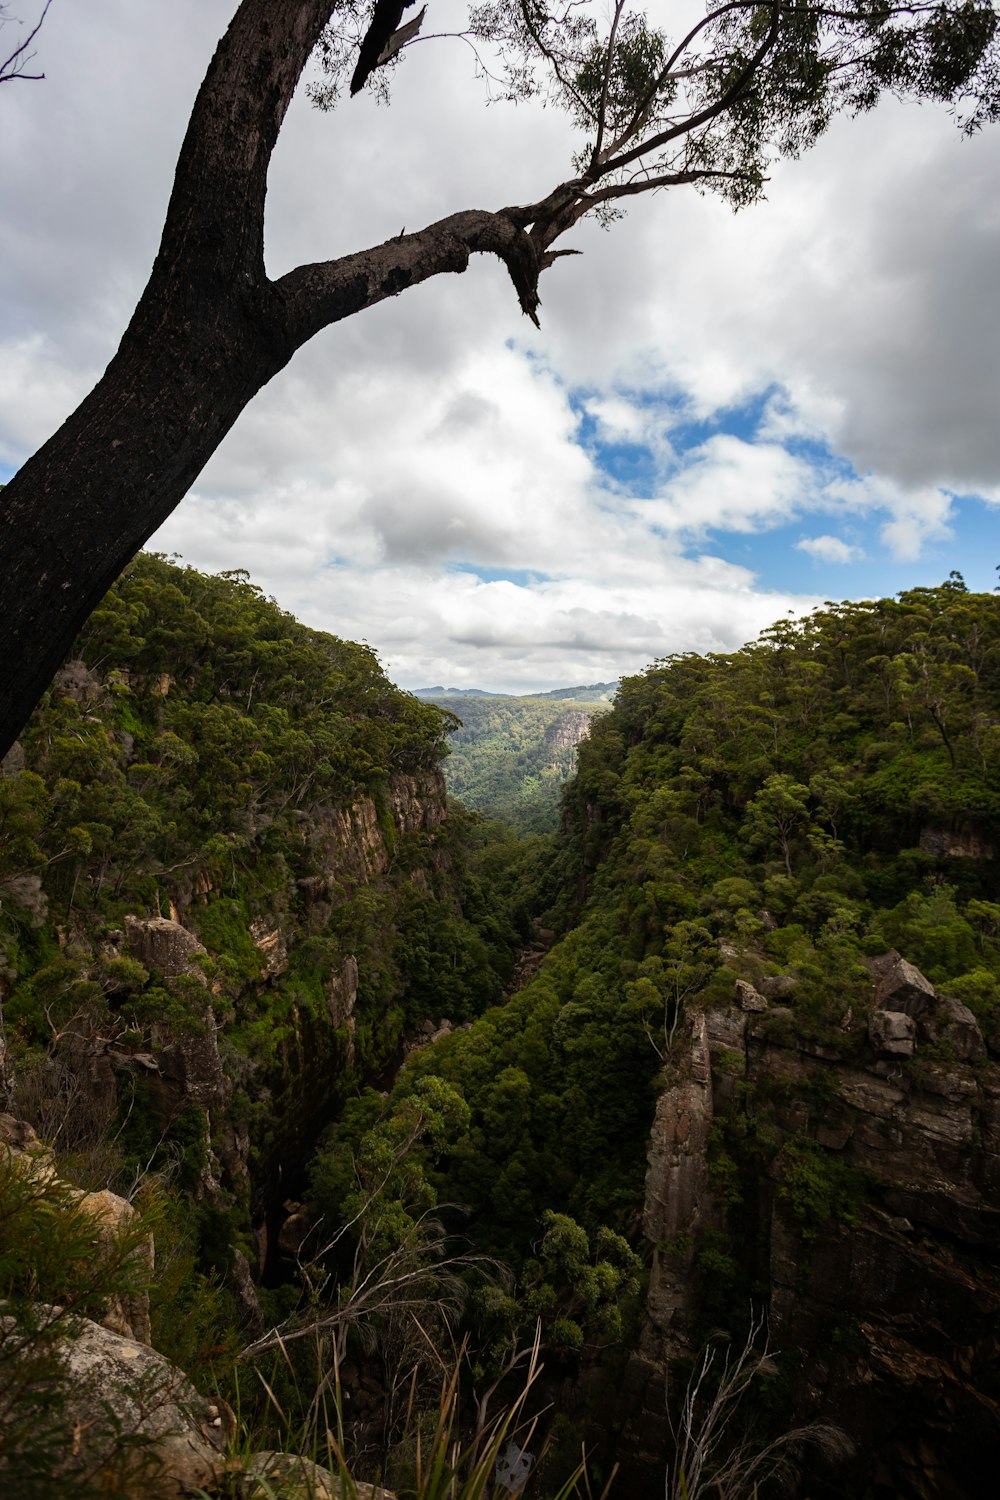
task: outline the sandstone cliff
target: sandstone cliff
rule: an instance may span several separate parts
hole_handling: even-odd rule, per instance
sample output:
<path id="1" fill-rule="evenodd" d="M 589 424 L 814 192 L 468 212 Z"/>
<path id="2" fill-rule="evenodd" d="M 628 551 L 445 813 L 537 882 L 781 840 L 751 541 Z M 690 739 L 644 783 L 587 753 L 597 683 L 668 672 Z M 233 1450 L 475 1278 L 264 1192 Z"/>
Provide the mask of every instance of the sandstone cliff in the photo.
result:
<path id="1" fill-rule="evenodd" d="M 644 1420 L 632 1423 L 631 1462 L 653 1462 L 664 1437 L 663 1368 L 687 1352 L 705 1331 L 699 1311 L 718 1272 L 720 1246 L 736 1268 L 732 1312 L 751 1287 L 765 1288 L 771 1339 L 783 1351 L 788 1381 L 787 1425 L 821 1418 L 845 1430 L 857 1449 L 850 1472 L 824 1478 L 814 1470 L 804 1494 L 848 1493 L 852 1481 L 876 1497 L 980 1497 L 990 1492 L 1000 1451 L 1000 1069 L 967 1008 L 943 995 L 897 953 L 872 962 L 871 1010 L 865 1016 L 845 1015 L 841 1035 L 810 1042 L 796 1035 L 792 1012 L 737 979 L 731 1008 L 696 1015 L 667 1070 L 650 1141 L 644 1228 L 655 1248 L 641 1352 L 647 1387 Z M 716 1258 L 698 1254 L 710 1242 Z"/>

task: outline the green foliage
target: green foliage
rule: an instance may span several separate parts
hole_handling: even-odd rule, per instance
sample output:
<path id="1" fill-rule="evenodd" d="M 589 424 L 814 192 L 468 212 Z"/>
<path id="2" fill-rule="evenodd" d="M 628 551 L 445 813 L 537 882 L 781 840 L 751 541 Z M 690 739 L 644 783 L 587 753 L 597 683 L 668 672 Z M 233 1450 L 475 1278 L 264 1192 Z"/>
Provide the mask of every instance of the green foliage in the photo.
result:
<path id="1" fill-rule="evenodd" d="M 779 1160 L 778 1195 L 790 1210 L 802 1239 L 807 1242 L 815 1242 L 833 1221 L 854 1228 L 860 1223 L 858 1210 L 865 1197 L 864 1176 L 807 1137 L 796 1137 L 785 1144 Z"/>
<path id="2" fill-rule="evenodd" d="M 140 1252 L 150 1230 L 150 1220 L 139 1217 L 112 1238 L 82 1203 L 82 1195 L 57 1177 L 41 1158 L 34 1164 L 2 1147 L 0 1156 L 0 1489 L 18 1500 L 46 1500 L 52 1493 L 68 1496 L 107 1496 L 109 1500 L 123 1500 L 147 1466 L 140 1441 L 119 1431 L 109 1408 L 82 1447 L 74 1438 L 70 1401 L 86 1393 L 70 1380 L 62 1355 L 67 1343 L 78 1333 L 80 1318 L 101 1319 L 113 1298 L 135 1294 L 148 1285 L 149 1263 Z"/>
<path id="3" fill-rule="evenodd" d="M 444 767 L 450 795 L 487 818 L 503 820 L 521 834 L 549 832 L 558 826 L 561 790 L 575 770 L 577 737 L 586 732 L 586 721 L 605 710 L 605 704 L 550 697 L 438 697 L 432 701 L 453 717 L 449 756 Z"/>

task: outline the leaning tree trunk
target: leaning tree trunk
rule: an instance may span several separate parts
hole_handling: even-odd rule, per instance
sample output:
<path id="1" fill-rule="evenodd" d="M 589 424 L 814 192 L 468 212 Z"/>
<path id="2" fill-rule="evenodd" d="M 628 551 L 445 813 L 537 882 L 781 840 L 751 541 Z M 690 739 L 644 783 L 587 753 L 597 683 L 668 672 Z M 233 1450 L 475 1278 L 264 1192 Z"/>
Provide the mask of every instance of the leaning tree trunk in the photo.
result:
<path id="1" fill-rule="evenodd" d="M 148 284 L 118 351 L 93 393 L 0 493 L 0 574 L 4 591 L 0 619 L 0 758 L 8 751 L 85 620 L 124 566 L 178 504 L 247 403 L 317 331 L 436 274 L 464 271 L 472 253 L 491 252 L 506 264 L 526 314 L 535 317 L 538 273 L 554 257 L 547 249 L 575 192 L 567 185 L 533 208 L 459 212 L 421 231 L 333 261 L 304 265 L 271 283 L 262 256 L 267 167 L 296 84 L 333 8 L 330 0 L 242 0 L 198 93 L 179 159 L 159 252 Z M 545 243 L 527 229 L 541 213 L 546 227 Z"/>
<path id="2" fill-rule="evenodd" d="M 0 623 L 0 756 L 9 748 L 88 616 L 128 561 L 175 508 L 248 401 L 291 355 L 279 340 L 259 337 L 235 309 L 210 331 L 171 315 L 152 336 L 127 337 L 99 384 L 61 428 L 7 486 L 0 497 L 0 556 L 3 560 L 3 608 Z"/>

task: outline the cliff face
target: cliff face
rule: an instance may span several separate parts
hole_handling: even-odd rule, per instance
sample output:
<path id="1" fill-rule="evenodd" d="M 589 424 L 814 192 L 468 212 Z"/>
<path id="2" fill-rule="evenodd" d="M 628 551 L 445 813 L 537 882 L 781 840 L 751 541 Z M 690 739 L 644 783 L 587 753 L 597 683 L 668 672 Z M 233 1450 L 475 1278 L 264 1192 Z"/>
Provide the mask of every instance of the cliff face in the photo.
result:
<path id="1" fill-rule="evenodd" d="M 567 710 L 545 733 L 545 744 L 555 752 L 563 752 L 574 749 L 589 733 L 591 719 L 594 711 L 583 709 Z"/>
<path id="2" fill-rule="evenodd" d="M 662 1367 L 697 1342 L 698 1310 L 712 1273 L 699 1253 L 708 1238 L 741 1268 L 741 1283 L 767 1287 L 767 1316 L 773 1343 L 783 1351 L 790 1386 L 787 1426 L 819 1419 L 844 1429 L 856 1447 L 847 1471 L 809 1477 L 809 1495 L 867 1492 L 880 1497 L 982 1496 L 990 1491 L 1000 1451 L 1000 1072 L 967 1008 L 939 994 L 914 967 L 889 954 L 871 965 L 875 984 L 868 1015 L 845 1015 L 841 1037 L 811 1043 L 795 1036 L 788 1011 L 737 980 L 733 1006 L 696 1016 L 660 1097 L 650 1142 L 644 1229 L 656 1247 L 641 1350 L 649 1383 L 645 1423 L 633 1424 L 632 1458 L 653 1461 L 663 1425 Z"/>

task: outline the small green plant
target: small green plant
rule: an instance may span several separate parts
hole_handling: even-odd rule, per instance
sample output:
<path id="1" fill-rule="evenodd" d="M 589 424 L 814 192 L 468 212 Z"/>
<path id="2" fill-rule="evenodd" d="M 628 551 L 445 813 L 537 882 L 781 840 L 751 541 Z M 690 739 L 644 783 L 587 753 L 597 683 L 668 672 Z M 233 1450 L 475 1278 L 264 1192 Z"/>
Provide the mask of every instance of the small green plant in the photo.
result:
<path id="1" fill-rule="evenodd" d="M 143 1252 L 150 1225 L 138 1215 L 121 1232 L 110 1236 L 86 1205 L 83 1195 L 55 1176 L 46 1156 L 33 1160 L 0 1147 L 0 1493 L 21 1500 L 100 1496 L 102 1500 L 124 1497 L 139 1476 L 149 1472 L 153 1461 L 141 1436 L 124 1431 L 100 1389 L 70 1375 L 64 1358 L 67 1345 L 78 1335 L 82 1318 L 101 1319 L 114 1300 L 133 1296 L 145 1289 L 150 1269 Z M 83 1397 L 97 1413 L 82 1435 L 72 1415 Z"/>

